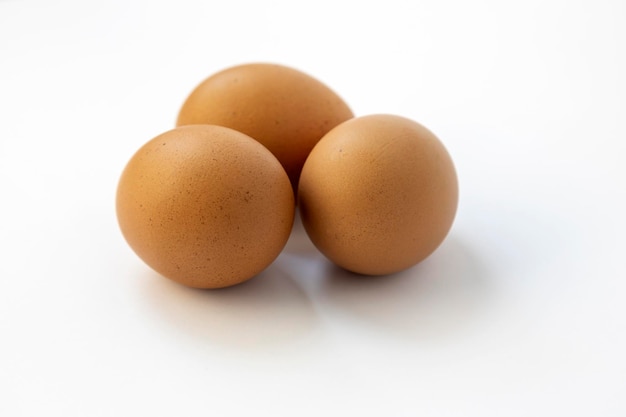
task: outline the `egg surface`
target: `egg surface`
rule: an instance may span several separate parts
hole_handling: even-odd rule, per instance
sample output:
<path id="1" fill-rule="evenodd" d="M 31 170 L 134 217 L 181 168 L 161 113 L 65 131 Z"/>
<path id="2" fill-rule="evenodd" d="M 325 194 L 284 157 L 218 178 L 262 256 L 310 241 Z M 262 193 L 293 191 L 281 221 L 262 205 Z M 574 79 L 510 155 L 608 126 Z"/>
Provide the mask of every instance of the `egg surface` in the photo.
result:
<path id="1" fill-rule="evenodd" d="M 390 274 L 407 268 L 423 260 L 440 245 L 450 230 L 457 209 L 458 195 L 457 175 L 450 156 L 438 138 L 421 124 L 403 117 L 391 115 L 370 115 L 349 120 L 336 127 L 323 137 L 311 152 L 303 168 L 298 191 L 299 205 L 304 227 L 315 246 L 328 258 L 341 267 L 360 274 L 373 275 Z"/>
<path id="2" fill-rule="evenodd" d="M 177 121 L 178 126 L 192 124 L 213 124 L 229 127 L 249 135 L 267 147 L 279 160 L 288 174 L 295 189 L 301 169 L 308 154 L 321 137 L 338 124 L 354 116 L 347 104 L 333 91 L 318 80 L 300 71 L 280 65 L 261 63 L 251 63 L 225 69 L 207 78 L 192 91 L 180 109 Z"/>
<path id="3" fill-rule="evenodd" d="M 216 288 L 234 285 L 250 279 L 264 269 L 277 257 L 287 241 L 293 224 L 295 206 L 293 193 L 288 177 L 278 160 L 261 144 L 244 134 L 225 127 L 206 125 L 177 127 L 154 138 L 138 150 L 125 167 L 118 184 L 116 206 L 119 225 L 128 244 L 145 263 L 164 276 L 187 286 L 201 288 Z"/>

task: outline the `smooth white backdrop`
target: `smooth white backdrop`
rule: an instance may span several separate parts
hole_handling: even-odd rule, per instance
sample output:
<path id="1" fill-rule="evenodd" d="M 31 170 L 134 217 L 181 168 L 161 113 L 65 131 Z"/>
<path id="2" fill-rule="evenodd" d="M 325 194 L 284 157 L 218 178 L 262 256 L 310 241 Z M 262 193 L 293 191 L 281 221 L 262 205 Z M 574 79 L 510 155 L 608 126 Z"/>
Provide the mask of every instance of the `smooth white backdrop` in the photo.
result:
<path id="1" fill-rule="evenodd" d="M 626 4 L 622 1 L 388 1 L 364 4 L 349 2 L 54 1 L 0 0 L 0 416 L 345 416 L 588 416 L 619 417 L 626 415 L 626 269 L 624 265 L 626 149 Z M 221 291 L 192 291 L 157 276 L 132 253 L 118 231 L 114 210 L 115 186 L 125 163 L 143 143 L 173 126 L 180 105 L 196 83 L 219 69 L 250 61 L 278 62 L 310 73 L 338 92 L 358 114 L 394 113 L 417 120 L 433 130 L 447 146 L 457 166 L 461 190 L 459 213 L 450 235 L 438 251 L 420 265 L 391 277 L 359 278 L 333 267 L 312 247 L 298 222 L 283 254 L 264 273 L 246 284 Z"/>

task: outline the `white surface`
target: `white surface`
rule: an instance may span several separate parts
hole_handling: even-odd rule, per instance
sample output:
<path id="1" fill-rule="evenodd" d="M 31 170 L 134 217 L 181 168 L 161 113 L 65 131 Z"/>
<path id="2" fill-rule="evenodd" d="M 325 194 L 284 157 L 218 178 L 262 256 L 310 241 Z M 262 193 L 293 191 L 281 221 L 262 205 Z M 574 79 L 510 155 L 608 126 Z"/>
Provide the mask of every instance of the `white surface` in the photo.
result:
<path id="1" fill-rule="evenodd" d="M 0 416 L 350 416 L 626 416 L 626 269 L 624 265 L 626 149 L 626 3 L 622 1 L 384 1 L 373 5 L 345 2 L 165 2 L 135 1 L 89 2 L 0 0 Z M 407 272 L 380 279 L 355 278 L 332 267 L 315 251 L 297 226 L 283 255 L 259 277 L 239 287 L 209 293 L 183 288 L 152 273 L 129 249 L 118 230 L 114 212 L 114 193 L 119 174 L 134 151 L 153 136 L 171 128 L 183 99 L 200 80 L 223 67 L 256 60 L 280 62 L 315 75 L 342 95 L 358 115 L 381 112 L 401 114 L 424 123 L 444 141 L 457 164 L 461 189 L 459 213 L 449 238 L 431 258 Z"/>

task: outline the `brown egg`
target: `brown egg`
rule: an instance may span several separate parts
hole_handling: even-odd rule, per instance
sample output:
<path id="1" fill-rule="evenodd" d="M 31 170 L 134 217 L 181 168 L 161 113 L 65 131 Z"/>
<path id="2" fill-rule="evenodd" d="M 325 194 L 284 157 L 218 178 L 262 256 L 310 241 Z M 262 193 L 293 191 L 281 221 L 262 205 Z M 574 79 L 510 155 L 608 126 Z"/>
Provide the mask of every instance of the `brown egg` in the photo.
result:
<path id="1" fill-rule="evenodd" d="M 279 65 L 255 63 L 232 67 L 212 75 L 196 87 L 186 100 L 180 111 L 177 122 L 178 126 L 192 124 L 213 124 L 229 127 L 249 135 L 263 144 L 278 158 L 287 172 L 295 190 L 302 166 L 310 151 L 320 138 L 336 125 L 353 117 L 353 113 L 342 99 L 323 83 L 297 70 Z"/>
<path id="2" fill-rule="evenodd" d="M 316 146 L 310 154 L 303 168 L 298 190 L 299 202 L 304 227 L 315 246 L 327 257 L 341 267 L 360 274 L 376 275 L 393 273 L 409 267 L 423 260 L 437 248 L 450 230 L 457 209 L 458 193 L 457 179 L 453 163 L 447 151 L 435 135 L 418 123 L 402 117 L 390 115 L 371 115 L 346 121 L 329 132 Z"/>
<path id="3" fill-rule="evenodd" d="M 117 191 L 117 216 L 122 233 L 130 246 L 143 261 L 164 276 L 185 285 L 200 288 L 216 288 L 229 286 L 246 281 L 268 266 L 278 255 L 286 243 L 292 227 L 295 207 L 293 193 L 287 175 L 278 161 L 265 147 L 242 133 L 220 126 L 196 125 L 182 127 L 163 133 L 147 143 L 132 157 L 122 174 Z"/>

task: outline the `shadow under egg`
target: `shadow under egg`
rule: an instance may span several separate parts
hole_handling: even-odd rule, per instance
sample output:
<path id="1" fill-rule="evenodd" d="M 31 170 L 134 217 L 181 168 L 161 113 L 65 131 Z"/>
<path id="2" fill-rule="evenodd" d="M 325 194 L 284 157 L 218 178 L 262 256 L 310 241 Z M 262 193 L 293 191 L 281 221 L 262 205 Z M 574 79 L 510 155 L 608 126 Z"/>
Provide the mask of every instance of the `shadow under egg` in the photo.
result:
<path id="1" fill-rule="evenodd" d="M 315 312 L 305 292 L 284 271 L 272 264 L 265 270 L 250 280 L 235 286 L 213 290 L 194 289 L 178 284 L 150 271 L 151 275 L 143 289 L 145 297 L 156 317 L 188 336 L 205 343 L 216 344 L 243 350 L 254 350 L 288 344 L 309 336 L 317 324 Z"/>
<path id="2" fill-rule="evenodd" d="M 301 219 L 300 211 L 296 210 L 293 226 L 288 240 L 282 252 L 304 258 L 314 258 L 321 254 L 320 253 L 311 241 L 307 234 Z"/>
<path id="3" fill-rule="evenodd" d="M 421 263 L 404 271 L 384 276 L 367 276 L 354 273 L 328 263 L 327 270 L 321 286 L 321 292 L 326 304 L 335 310 L 336 314 L 347 316 L 362 325 L 379 332 L 390 333 L 402 338 L 417 339 L 423 341 L 438 339 L 458 334 L 470 328 L 474 320 L 488 305 L 493 289 L 489 272 L 477 254 L 473 253 L 467 243 L 451 235 L 438 250 Z"/>

